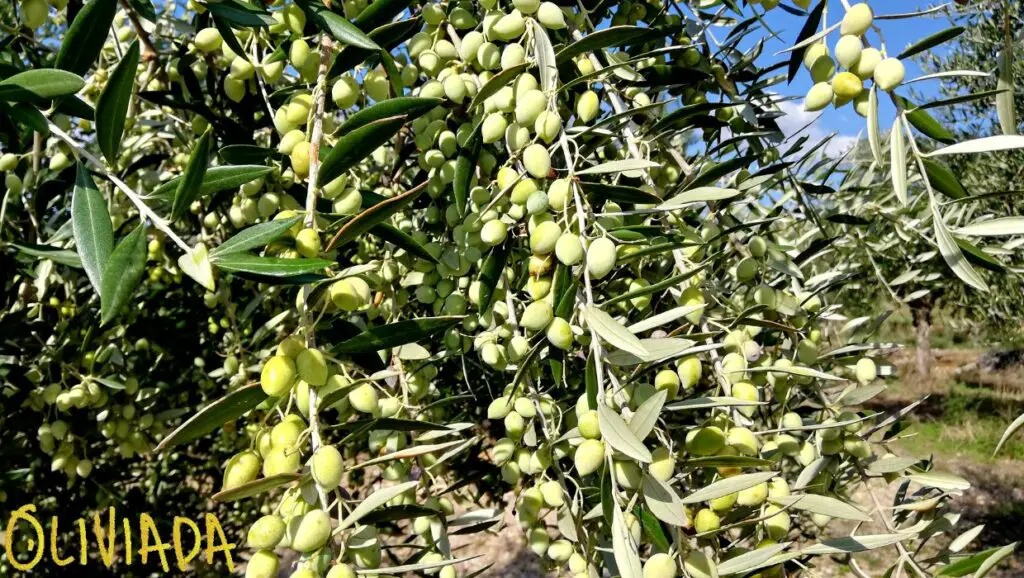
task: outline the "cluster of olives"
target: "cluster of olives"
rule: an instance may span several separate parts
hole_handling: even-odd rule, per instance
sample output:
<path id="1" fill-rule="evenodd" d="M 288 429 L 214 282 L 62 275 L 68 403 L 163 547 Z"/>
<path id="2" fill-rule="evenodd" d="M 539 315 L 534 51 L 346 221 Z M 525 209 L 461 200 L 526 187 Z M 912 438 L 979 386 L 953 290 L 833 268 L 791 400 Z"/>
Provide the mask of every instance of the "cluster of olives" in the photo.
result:
<path id="1" fill-rule="evenodd" d="M 869 94 L 864 88 L 864 82 L 871 79 L 881 91 L 891 92 L 903 82 L 906 68 L 898 58 L 888 57 L 879 49 L 865 45 L 865 36 L 873 22 L 873 11 L 866 2 L 849 6 L 840 25 L 840 38 L 834 47 L 834 60 L 824 39 L 805 48 L 802 61 L 810 74 L 814 84 L 807 94 L 804 103 L 805 110 L 812 111 L 822 110 L 830 104 L 839 108 L 852 101 L 857 114 L 867 117 Z M 837 73 L 837 64 L 842 71 Z"/>

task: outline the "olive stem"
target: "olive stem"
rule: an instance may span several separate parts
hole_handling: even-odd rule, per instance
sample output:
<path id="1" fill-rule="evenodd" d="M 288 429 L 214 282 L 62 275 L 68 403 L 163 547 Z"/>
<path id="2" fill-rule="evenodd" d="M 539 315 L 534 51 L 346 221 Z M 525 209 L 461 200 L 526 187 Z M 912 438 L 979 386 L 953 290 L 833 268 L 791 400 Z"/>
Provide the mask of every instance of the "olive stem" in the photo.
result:
<path id="1" fill-rule="evenodd" d="M 323 119 L 325 106 L 327 73 L 332 50 L 331 37 L 321 34 L 320 53 L 320 62 L 317 81 L 314 91 L 315 110 L 310 138 L 308 183 L 306 201 L 305 227 L 316 230 L 316 208 L 319 164 L 319 150 L 323 135 Z M 306 284 L 301 288 L 302 304 L 301 319 L 307 347 L 315 347 L 315 326 L 309 313 L 309 299 L 312 292 L 312 284 Z M 309 387 L 308 409 L 312 450 L 314 454 L 322 445 L 319 423 L 317 412 L 318 396 L 315 388 Z M 323 488 L 317 484 L 317 490 L 322 507 L 326 510 L 328 506 L 327 496 Z"/>
<path id="2" fill-rule="evenodd" d="M 92 154 L 81 144 L 76 141 L 52 122 L 48 121 L 49 130 L 59 138 L 63 140 L 83 158 L 91 163 L 120 190 L 124 193 L 136 207 L 140 214 L 151 221 L 156 228 L 164 233 L 186 253 L 191 254 L 191 248 L 177 235 L 166 221 L 145 204 L 137 193 L 108 169 L 105 163 Z"/>

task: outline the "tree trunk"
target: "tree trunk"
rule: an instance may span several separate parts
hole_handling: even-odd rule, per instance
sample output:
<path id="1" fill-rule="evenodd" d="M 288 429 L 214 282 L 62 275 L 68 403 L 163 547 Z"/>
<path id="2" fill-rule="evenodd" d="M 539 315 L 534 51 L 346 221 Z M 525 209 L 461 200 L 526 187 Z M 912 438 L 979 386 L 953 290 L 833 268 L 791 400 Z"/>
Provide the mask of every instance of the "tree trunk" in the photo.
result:
<path id="1" fill-rule="evenodd" d="M 914 314 L 916 326 L 916 370 L 919 375 L 926 378 L 931 376 L 933 357 L 930 344 L 931 326 L 931 307 L 923 307 L 914 309 Z"/>

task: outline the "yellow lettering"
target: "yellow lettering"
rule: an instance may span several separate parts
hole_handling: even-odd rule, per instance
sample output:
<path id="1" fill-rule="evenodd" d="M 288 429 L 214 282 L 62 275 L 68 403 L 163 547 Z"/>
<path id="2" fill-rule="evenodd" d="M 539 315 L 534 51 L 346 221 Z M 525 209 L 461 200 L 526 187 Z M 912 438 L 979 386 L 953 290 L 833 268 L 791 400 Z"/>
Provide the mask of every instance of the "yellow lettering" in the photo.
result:
<path id="1" fill-rule="evenodd" d="M 171 544 L 163 544 L 160 538 L 154 522 L 149 514 L 143 513 L 140 518 L 140 524 L 141 546 L 139 550 L 139 554 L 143 564 L 147 564 L 149 554 L 155 552 L 159 554 L 162 569 L 167 573 L 169 570 L 169 565 L 164 551 L 170 548 Z M 150 534 L 156 543 L 153 547 L 149 546 Z"/>
<path id="2" fill-rule="evenodd" d="M 176 516 L 174 519 L 173 532 L 173 540 L 178 567 L 183 572 L 187 569 L 187 564 L 199 554 L 201 548 L 202 536 L 200 529 L 196 523 L 190 519 Z M 183 553 L 181 529 L 183 525 L 187 525 L 191 529 L 194 536 L 194 541 L 192 549 L 186 557 Z"/>
<path id="3" fill-rule="evenodd" d="M 93 530 L 97 543 L 99 549 L 100 557 L 106 568 L 110 568 L 113 564 L 116 545 L 115 508 L 111 506 L 108 510 L 108 529 L 105 531 L 101 525 L 100 516 L 98 512 L 94 513 L 93 518 Z M 106 545 L 104 542 L 104 534 L 106 537 Z"/>
<path id="4" fill-rule="evenodd" d="M 206 554 L 207 562 L 212 564 L 215 552 L 224 552 L 226 560 L 228 571 L 233 573 L 233 561 L 231 555 L 231 551 L 237 546 L 233 543 L 227 543 L 226 537 L 216 516 L 210 513 L 205 513 L 205 520 L 207 541 Z M 222 544 L 218 546 L 214 546 L 214 530 Z"/>
<path id="5" fill-rule="evenodd" d="M 80 551 L 79 564 L 82 565 L 86 565 L 87 561 L 87 545 L 86 524 L 84 519 L 80 518 L 77 521 L 79 532 Z"/>
<path id="6" fill-rule="evenodd" d="M 125 540 L 125 563 L 130 566 L 132 563 L 132 538 L 130 525 L 130 521 L 127 517 L 123 519 L 123 524 Z"/>
<path id="7" fill-rule="evenodd" d="M 41 561 L 45 548 L 45 535 L 42 527 L 36 518 L 30 514 L 37 509 L 34 505 L 29 504 L 13 512 L 9 520 L 6 530 L 5 539 L 6 555 L 8 560 L 15 569 L 23 571 L 31 569 Z M 14 536 L 17 529 L 19 520 L 23 520 L 29 523 L 35 531 L 36 539 L 28 538 L 28 550 L 36 549 L 34 556 L 30 562 L 24 564 L 18 561 L 13 552 Z"/>
<path id="8" fill-rule="evenodd" d="M 57 543 L 57 538 L 59 522 L 57 517 L 55 516 L 51 518 L 50 535 L 50 544 L 51 558 L 56 565 L 60 567 L 66 566 L 74 561 L 74 557 L 70 556 L 62 559 L 60 556 L 59 549 Z"/>

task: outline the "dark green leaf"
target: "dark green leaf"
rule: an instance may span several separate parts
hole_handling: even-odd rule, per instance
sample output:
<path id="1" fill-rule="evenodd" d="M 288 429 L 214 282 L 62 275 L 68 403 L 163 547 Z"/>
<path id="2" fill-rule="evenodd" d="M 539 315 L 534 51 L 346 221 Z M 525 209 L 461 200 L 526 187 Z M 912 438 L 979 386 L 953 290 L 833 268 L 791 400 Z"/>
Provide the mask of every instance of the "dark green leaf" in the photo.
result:
<path id="1" fill-rule="evenodd" d="M 496 291 L 497 285 L 501 279 L 510 251 L 510 247 L 506 244 L 501 246 L 494 247 L 485 260 L 480 270 L 480 274 L 478 279 L 480 284 L 479 295 L 479 309 L 484 312 L 489 308 Z"/>
<path id="2" fill-rule="evenodd" d="M 421 23 L 418 17 L 380 26 L 369 33 L 369 38 L 378 44 L 385 50 L 390 50 L 407 40 L 421 28 Z M 379 52 L 375 50 L 370 50 L 356 46 L 345 46 L 339 53 L 330 69 L 329 74 L 332 78 L 350 70 L 360 63 Z"/>
<path id="3" fill-rule="evenodd" d="M 840 213 L 833 214 L 826 217 L 827 221 L 835 223 L 857 226 L 863 226 L 871 224 L 871 221 L 854 215 Z"/>
<path id="4" fill-rule="evenodd" d="M 175 446 L 193 441 L 222 426 L 226 423 L 234 420 L 242 416 L 263 402 L 267 397 L 260 384 L 251 384 L 242 387 L 230 393 L 199 411 L 192 417 L 172 432 L 155 448 L 154 452 L 158 453 Z"/>
<path id="5" fill-rule="evenodd" d="M 390 216 L 406 207 L 426 189 L 426 181 L 402 194 L 387 199 L 364 210 L 348 221 L 342 226 L 328 245 L 327 252 L 354 240 L 377 225 L 386 221 Z"/>
<path id="6" fill-rule="evenodd" d="M 354 431 L 362 429 L 365 427 L 367 431 L 372 430 L 380 430 L 409 432 L 430 431 L 447 431 L 451 429 L 448 426 L 419 420 L 395 418 L 378 418 L 374 419 L 358 420 L 341 424 L 338 429 L 345 431 Z"/>
<path id="7" fill-rule="evenodd" d="M 80 75 L 87 73 L 101 51 L 109 33 L 117 8 L 117 0 L 92 0 L 84 5 L 68 28 L 62 40 L 54 67 Z"/>
<path id="8" fill-rule="evenodd" d="M 467 204 L 482 144 L 481 126 L 482 120 L 474 128 L 469 138 L 464 146 L 460 148 L 456 162 L 454 179 L 452 183 L 454 200 L 457 212 L 460 217 L 465 217 Z"/>
<path id="9" fill-rule="evenodd" d="M 220 191 L 238 187 L 254 180 L 270 172 L 272 167 L 260 165 L 228 165 L 209 168 L 204 174 L 197 198 L 201 198 Z M 153 191 L 150 196 L 167 200 L 172 200 L 173 196 L 181 182 L 183 176 L 178 176 L 162 184 Z"/>
<path id="10" fill-rule="evenodd" d="M 985 561 L 997 552 L 1001 550 L 1001 547 L 994 547 L 958 560 L 942 568 L 936 575 L 957 578 L 971 574 L 978 570 Z"/>
<path id="11" fill-rule="evenodd" d="M 57 102 L 56 111 L 62 114 L 89 120 L 95 120 L 95 112 L 93 108 L 79 97 L 75 95 L 69 95 L 62 98 Z"/>
<path id="12" fill-rule="evenodd" d="M 9 244 L 23 254 L 40 259 L 47 259 L 59 264 L 65 265 L 77 268 L 83 268 L 81 259 L 77 253 L 71 250 L 45 245 L 22 245 L 14 243 Z"/>
<path id="13" fill-rule="evenodd" d="M 183 216 L 193 201 L 199 197 L 207 168 L 212 133 L 212 128 L 207 128 L 196 144 L 193 150 L 187 166 L 175 189 L 172 207 L 172 215 L 176 218 Z"/>
<path id="14" fill-rule="evenodd" d="M 379 223 L 368 230 L 371 234 L 400 248 L 415 256 L 426 260 L 436 264 L 438 261 L 419 243 L 411 236 L 397 228 L 387 223 Z"/>
<path id="15" fill-rule="evenodd" d="M 435 516 L 439 513 L 435 510 L 415 504 L 402 504 L 379 509 L 363 517 L 360 521 L 364 524 L 372 525 L 409 519 L 425 516 Z"/>
<path id="16" fill-rule="evenodd" d="M 4 107 L 13 121 L 18 124 L 40 133 L 44 136 L 49 135 L 49 126 L 46 118 L 34 105 L 26 103 L 13 103 L 8 107 Z"/>
<path id="17" fill-rule="evenodd" d="M 954 96 L 949 98 L 945 98 L 928 102 L 920 105 L 919 109 L 928 109 L 959 104 L 981 100 L 991 97 L 997 97 L 1006 91 L 1001 89 L 999 90 L 990 90 Z"/>
<path id="18" fill-rule="evenodd" d="M 302 219 L 301 214 L 287 219 L 278 219 L 248 227 L 230 238 L 220 245 L 209 251 L 209 256 L 213 262 L 217 263 L 217 257 L 233 253 L 245 252 L 255 248 L 262 247 L 282 236 L 286 231 Z"/>
<path id="19" fill-rule="evenodd" d="M 102 274 L 102 283 L 100 291 L 101 309 L 101 324 L 105 325 L 114 318 L 128 301 L 144 275 L 147 256 L 147 244 L 145 223 L 141 223 L 137 228 L 119 242 L 111 254 Z"/>
<path id="20" fill-rule="evenodd" d="M 350 133 L 358 129 L 379 121 L 392 119 L 403 114 L 409 120 L 414 120 L 443 103 L 442 99 L 421 97 L 398 97 L 379 102 L 353 114 L 340 126 L 339 133 L 343 138 Z"/>
<path id="21" fill-rule="evenodd" d="M 644 532 L 651 541 L 657 552 L 668 552 L 670 547 L 670 543 L 661 524 L 658 519 L 654 517 L 648 509 L 644 508 L 642 509 L 638 507 L 636 510 L 639 514 Z"/>
<path id="22" fill-rule="evenodd" d="M 113 230 L 105 201 L 84 165 L 78 164 L 76 182 L 73 192 L 71 208 L 73 231 L 77 249 L 91 284 L 99 292 L 102 285 L 102 273 L 113 249 Z"/>
<path id="23" fill-rule="evenodd" d="M 84 87 L 85 82 L 79 75 L 62 70 L 47 69 L 30 70 L 18 73 L 0 81 L 0 100 L 11 102 L 18 102 L 44 100 L 76 93 Z"/>
<path id="24" fill-rule="evenodd" d="M 262 257 L 245 253 L 231 253 L 227 254 L 220 254 L 216 262 L 216 266 L 225 271 L 248 273 L 271 277 L 291 277 L 318 272 L 333 265 L 332 261 L 320 259 L 291 259 L 272 257 Z"/>
<path id="25" fill-rule="evenodd" d="M 214 15 L 213 20 L 214 25 L 221 35 L 224 43 L 237 55 L 247 61 L 249 61 L 246 51 L 242 46 L 230 25 L 227 19 Z"/>
<path id="26" fill-rule="evenodd" d="M 942 162 L 927 158 L 922 158 L 928 180 L 934 189 L 954 199 L 962 199 L 968 197 L 968 192 L 953 172 Z"/>
<path id="27" fill-rule="evenodd" d="M 355 166 L 380 146 L 388 142 L 402 127 L 407 120 L 405 116 L 398 116 L 378 120 L 356 129 L 341 137 L 335 147 L 327 154 L 322 163 L 319 176 L 321 182 L 328 183 L 341 175 L 349 169 Z"/>
<path id="28" fill-rule="evenodd" d="M 238 26 L 247 27 L 266 27 L 276 23 L 269 13 L 250 4 L 241 2 L 237 0 L 219 0 L 215 2 L 209 2 L 205 4 L 213 16 L 226 20 Z"/>
<path id="29" fill-rule="evenodd" d="M 560 65 L 579 55 L 597 50 L 631 44 L 637 44 L 656 37 L 665 35 L 665 33 L 655 29 L 635 26 L 622 25 L 624 26 L 614 26 L 596 31 L 565 47 L 556 54 L 556 64 Z"/>
<path id="30" fill-rule="evenodd" d="M 925 110 L 919 108 L 907 99 L 896 96 L 898 100 L 907 111 L 906 116 L 907 119 L 913 127 L 925 135 L 945 144 L 952 144 L 956 142 L 955 136 Z"/>
<path id="31" fill-rule="evenodd" d="M 411 4 L 411 0 L 376 0 L 360 12 L 354 20 L 354 24 L 362 31 L 369 31 L 388 23 L 395 16 L 401 13 Z"/>
<path id="32" fill-rule="evenodd" d="M 661 203 L 662 199 L 655 195 L 639 188 L 619 185 L 613 185 L 597 182 L 592 182 L 582 181 L 580 184 L 584 191 L 597 197 L 603 200 L 607 200 L 638 204 L 656 204 Z"/>
<path id="33" fill-rule="evenodd" d="M 960 238 L 955 238 L 957 244 L 960 248 L 968 262 L 997 273 L 1005 273 L 1005 266 L 997 260 L 980 249 L 975 245 L 967 241 Z"/>
<path id="34" fill-rule="evenodd" d="M 312 18 L 320 30 L 328 33 L 337 40 L 346 45 L 355 46 L 369 50 L 378 50 L 382 48 L 361 30 L 343 17 L 331 11 L 317 0 L 295 0 L 297 4 Z"/>
<path id="35" fill-rule="evenodd" d="M 300 475 L 296 473 L 283 473 L 271 477 L 258 479 L 214 494 L 211 498 L 213 501 L 222 503 L 236 501 L 255 496 L 300 480 Z"/>
<path id="36" fill-rule="evenodd" d="M 430 317 L 407 320 L 371 328 L 337 345 L 331 350 L 334 355 L 347 355 L 373 352 L 427 339 L 436 334 L 454 325 L 462 320 L 462 316 L 444 316 L 442 317 Z"/>
<path id="37" fill-rule="evenodd" d="M 96 104 L 96 121 L 97 143 L 111 167 L 117 166 L 118 150 L 122 137 L 134 84 L 140 53 L 139 43 L 137 39 L 130 46 L 110 76 L 105 87 Z"/>
<path id="38" fill-rule="evenodd" d="M 816 33 L 819 26 L 824 9 L 827 4 L 827 0 L 820 0 L 810 12 L 793 45 L 799 44 Z M 799 70 L 803 61 L 803 57 L 807 47 L 792 51 L 788 63 L 787 82 L 791 83 Z"/>
<path id="39" fill-rule="evenodd" d="M 902 60 L 910 57 L 939 45 L 960 35 L 966 29 L 960 26 L 956 26 L 932 34 L 922 39 L 903 50 L 896 58 Z"/>

